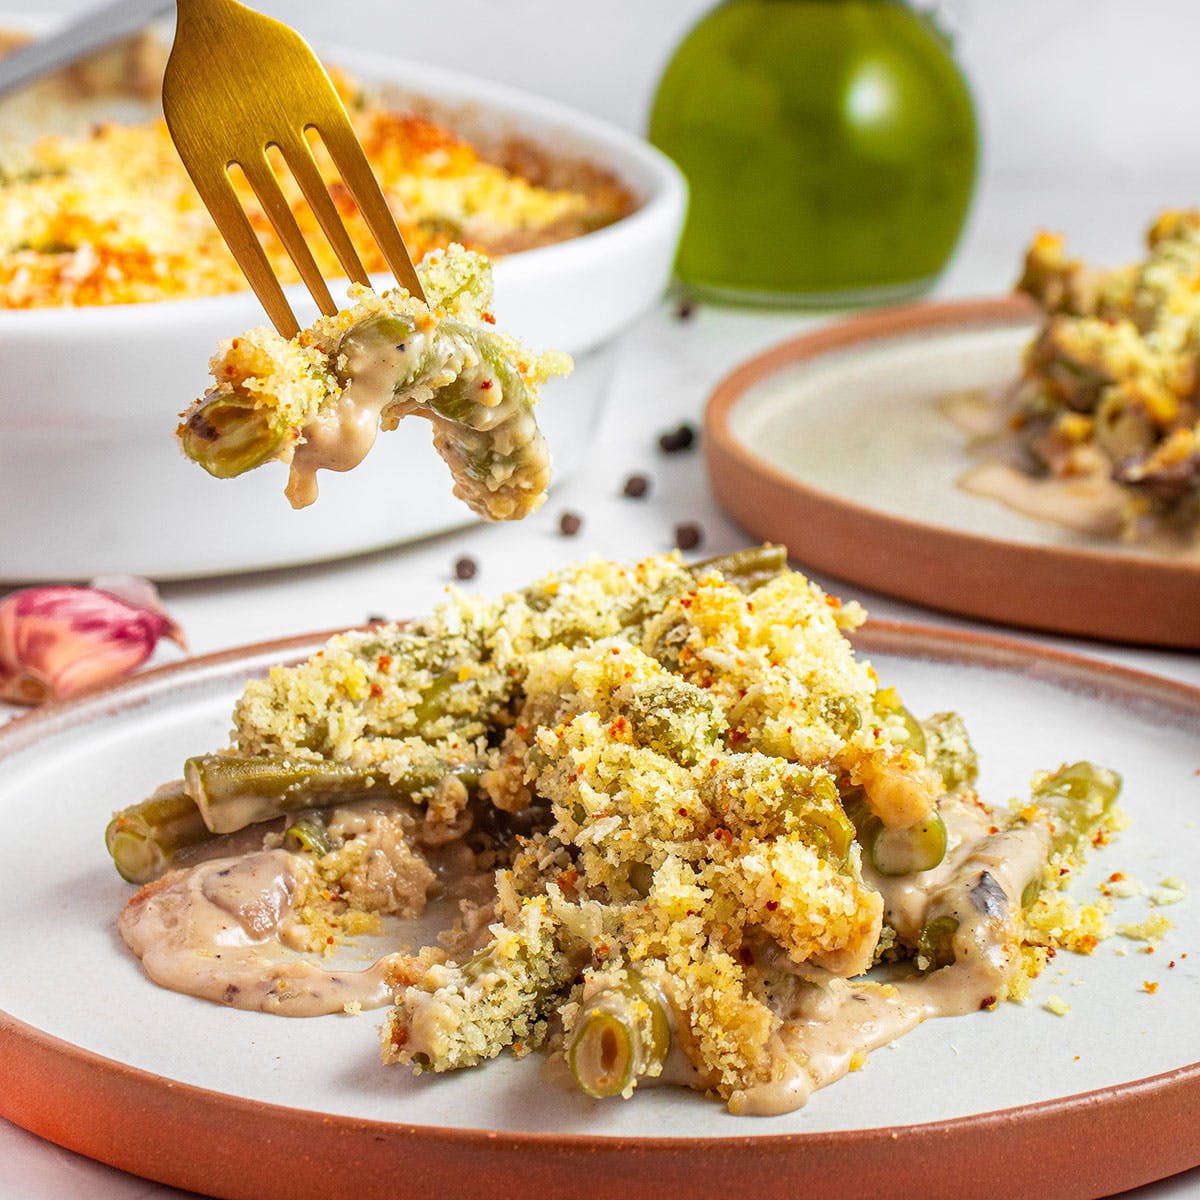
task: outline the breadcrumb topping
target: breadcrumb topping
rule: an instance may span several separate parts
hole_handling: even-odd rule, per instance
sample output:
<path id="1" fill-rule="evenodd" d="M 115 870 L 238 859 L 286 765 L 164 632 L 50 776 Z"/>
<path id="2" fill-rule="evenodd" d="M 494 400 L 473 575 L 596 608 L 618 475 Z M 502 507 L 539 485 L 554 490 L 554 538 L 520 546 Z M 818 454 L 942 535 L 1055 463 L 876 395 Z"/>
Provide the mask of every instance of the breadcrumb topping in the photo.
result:
<path id="1" fill-rule="evenodd" d="M 100 124 L 84 137 L 49 136 L 8 158 L 0 175 L 0 307 L 17 308 L 135 303 L 244 291 L 247 283 L 188 178 L 163 121 L 140 125 Z M 552 165 L 531 148 L 509 148 L 510 165 L 485 161 L 468 142 L 423 116 L 387 111 L 338 74 L 350 116 L 414 260 L 455 241 L 494 256 L 572 238 L 615 221 L 632 209 L 632 195 L 613 178 L 587 165 Z M 321 142 L 313 150 L 334 202 L 369 273 L 386 273 L 387 264 Z M 290 174 L 273 148 L 269 154 L 285 196 L 325 278 L 345 275 Z M 300 280 L 254 193 L 235 172 L 234 188 L 266 251 L 273 273 L 284 283 Z"/>

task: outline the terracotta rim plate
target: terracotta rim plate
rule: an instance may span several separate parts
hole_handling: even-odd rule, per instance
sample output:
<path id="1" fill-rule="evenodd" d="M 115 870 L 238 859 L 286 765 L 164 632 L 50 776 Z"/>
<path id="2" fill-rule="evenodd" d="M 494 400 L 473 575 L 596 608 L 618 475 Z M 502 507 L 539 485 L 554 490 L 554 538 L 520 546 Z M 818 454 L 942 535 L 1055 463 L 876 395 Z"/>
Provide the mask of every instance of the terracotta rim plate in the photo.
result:
<path id="1" fill-rule="evenodd" d="M 1035 318 L 1027 301 L 1014 298 L 921 304 L 853 316 L 779 345 L 744 363 L 717 386 L 708 403 L 705 419 L 707 465 L 717 499 L 755 537 L 783 543 L 799 562 L 838 578 L 916 603 L 991 621 L 1066 634 L 1147 644 L 1200 648 L 1200 559 L 1171 559 L 1090 540 L 961 490 L 954 481 L 970 467 L 962 434 L 934 408 L 940 395 L 967 388 L 1003 384 L 1014 376 Z"/>
<path id="2" fill-rule="evenodd" d="M 1089 958 L 1059 955 L 1025 1006 L 928 1023 L 786 1118 L 735 1118 L 692 1092 L 644 1088 L 629 1102 L 594 1103 L 555 1082 L 537 1054 L 450 1076 L 420 1077 L 379 1066 L 373 1014 L 294 1021 L 227 1009 L 153 987 L 120 943 L 113 920 L 131 890 L 111 870 L 101 840 L 108 815 L 174 773 L 182 756 L 223 742 L 232 703 L 246 678 L 310 653 L 324 639 L 312 636 L 233 651 L 154 671 L 88 698 L 47 708 L 0 728 L 0 875 L 5 881 L 5 969 L 0 978 L 0 1115 L 70 1149 L 161 1182 L 237 1200 L 285 1193 L 296 1200 L 464 1194 L 484 1184 L 488 1196 L 559 1199 L 584 1185 L 588 1196 L 634 1200 L 685 1188 L 695 1197 L 790 1197 L 816 1190 L 846 1196 L 917 1193 L 934 1200 L 1053 1195 L 1068 1200 L 1120 1191 L 1200 1164 L 1200 1031 L 1192 1017 L 1200 970 L 1200 917 L 1193 902 L 1166 909 L 1176 925 L 1152 957 L 1134 942 L 1114 937 Z M 1097 758 L 1123 771 L 1131 825 L 1078 883 L 1082 896 L 1118 867 L 1152 889 L 1165 876 L 1194 874 L 1193 836 L 1179 835 L 1197 813 L 1195 733 L 1200 726 L 1200 689 L 995 637 L 879 622 L 856 635 L 860 650 L 919 713 L 952 706 L 962 712 L 981 752 L 983 794 L 1001 800 L 1021 793 L 1033 769 L 1077 757 Z M 1142 896 L 1120 901 L 1113 921 L 1141 920 L 1156 909 Z M 1065 1020 L 1043 1008 L 1052 993 L 1072 1006 Z"/>

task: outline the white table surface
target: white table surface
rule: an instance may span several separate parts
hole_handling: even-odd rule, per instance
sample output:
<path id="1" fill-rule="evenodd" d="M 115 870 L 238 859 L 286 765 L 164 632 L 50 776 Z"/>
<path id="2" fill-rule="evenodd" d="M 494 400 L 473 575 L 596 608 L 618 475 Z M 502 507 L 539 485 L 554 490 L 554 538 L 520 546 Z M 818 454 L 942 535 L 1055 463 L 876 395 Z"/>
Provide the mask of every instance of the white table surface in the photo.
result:
<path id="1" fill-rule="evenodd" d="M 682 420 L 697 422 L 712 385 L 742 359 L 825 318 L 793 312 L 759 312 L 699 307 L 687 321 L 677 318 L 675 302 L 666 300 L 652 318 L 625 337 L 604 425 L 587 468 L 557 486 L 543 510 L 522 524 L 474 528 L 342 562 L 163 586 L 164 601 L 185 629 L 195 654 L 305 631 L 353 625 L 376 613 L 397 616 L 425 612 L 436 602 L 452 577 L 454 559 L 467 553 L 479 560 L 479 574 L 467 587 L 490 593 L 516 586 L 565 560 L 591 554 L 626 557 L 671 549 L 675 522 L 693 520 L 704 528 L 703 554 L 721 553 L 747 544 L 749 538 L 716 509 L 698 452 L 664 457 L 656 448 L 656 434 Z M 1160 185 L 1125 189 L 1096 208 L 1096 195 L 1011 179 L 992 182 L 981 197 L 960 252 L 936 293 L 942 297 L 997 294 L 1011 285 L 1020 250 L 1033 229 L 1043 224 L 1065 228 L 1084 252 L 1131 256 L 1149 214 L 1182 198 Z M 166 1200 L 184 1193 L 126 1175 L 58 1148 L 0 1119 L 0 1200 Z M 1019 636 L 1200 685 L 1200 655 L 1024 634 Z M 977 623 L 917 608 L 818 577 L 831 591 L 862 599 L 873 614 L 976 628 Z M 1146 1200 L 1200 1200 L 1199 1169 L 1130 1193 Z M 622 481 L 632 471 L 644 471 L 653 480 L 649 496 L 637 502 L 620 496 Z M 558 532 L 559 515 L 568 509 L 583 517 L 582 530 L 570 540 Z M 155 661 L 168 662 L 177 654 L 168 648 Z"/>

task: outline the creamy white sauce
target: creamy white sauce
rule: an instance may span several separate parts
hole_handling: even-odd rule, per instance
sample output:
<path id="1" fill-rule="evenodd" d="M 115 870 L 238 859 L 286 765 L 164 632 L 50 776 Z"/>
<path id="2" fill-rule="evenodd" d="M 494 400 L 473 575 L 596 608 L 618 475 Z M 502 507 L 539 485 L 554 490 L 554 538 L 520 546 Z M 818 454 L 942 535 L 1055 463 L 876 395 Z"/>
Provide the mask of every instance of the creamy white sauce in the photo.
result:
<path id="1" fill-rule="evenodd" d="M 1127 539 L 1129 492 L 1103 472 L 1061 477 L 1032 475 L 1017 462 L 1013 436 L 1008 426 L 1008 406 L 1005 395 L 979 390 L 948 395 L 939 402 L 940 412 L 970 437 L 967 450 L 978 463 L 958 479 L 958 486 L 969 493 L 1000 502 L 1008 508 L 1036 520 L 1049 522 L 1083 535 L 1109 541 Z M 1137 528 L 1136 543 L 1139 548 L 1165 557 L 1200 558 L 1200 545 L 1194 537 L 1180 535 L 1159 523 L 1145 522 Z"/>
<path id="2" fill-rule="evenodd" d="M 1091 476 L 1077 478 L 1035 477 L 1005 462 L 985 462 L 965 473 L 958 481 L 959 486 L 970 493 L 999 501 L 1009 508 L 1038 520 L 1049 521 L 1080 533 L 1112 539 L 1119 536 L 1129 499 L 1119 486 L 1109 479 Z"/>
<path id="3" fill-rule="evenodd" d="M 942 808 L 953 850 L 938 868 L 918 875 L 890 878 L 873 873 L 869 882 L 884 892 L 887 917 L 911 941 L 931 916 L 952 914 L 960 923 L 953 940 L 955 963 L 924 975 L 914 972 L 892 981 L 821 979 L 806 968 L 797 969 L 816 982 L 799 990 L 782 1015 L 783 1024 L 770 1049 L 775 1065 L 773 1081 L 733 1094 L 729 1111 L 746 1115 L 779 1115 L 803 1106 L 812 1093 L 865 1063 L 866 1055 L 932 1018 L 962 1015 L 993 1006 L 1004 996 L 1016 964 L 1014 957 L 1024 888 L 1040 871 L 1047 857 L 1050 837 L 1049 825 L 1039 821 L 990 834 L 988 814 L 972 805 L 951 801 Z"/>
<path id="4" fill-rule="evenodd" d="M 426 347 L 426 337 L 415 332 L 403 342 L 394 345 L 377 338 L 366 339 L 366 347 L 356 343 L 347 352 L 345 371 L 348 382 L 335 404 L 301 429 L 302 440 L 294 447 L 286 495 L 294 508 L 306 507 L 315 501 L 318 494 L 316 473 L 320 468 L 344 473 L 360 464 L 372 448 L 379 433 L 381 414 L 394 400 L 397 382 L 408 378 Z"/>
<path id="5" fill-rule="evenodd" d="M 167 875 L 136 894 L 119 917 L 119 931 L 151 979 L 163 987 L 234 1007 L 293 1016 L 312 1016 L 341 1011 L 350 1003 L 366 1008 L 383 1006 L 392 999 L 386 976 L 393 956 L 385 956 L 363 971 L 330 971 L 306 959 L 288 959 L 287 951 L 304 945 L 303 928 L 291 907 L 301 873 L 309 868 L 305 861 L 282 850 L 269 850 L 232 858 L 216 858 Z"/>
<path id="6" fill-rule="evenodd" d="M 864 867 L 864 881 L 882 893 L 887 921 L 910 943 L 933 915 L 955 917 L 954 964 L 925 974 L 914 971 L 890 981 L 837 978 L 808 964 L 792 965 L 778 948 L 763 948 L 762 965 L 797 976 L 792 986 L 780 988 L 781 1029 L 772 1038 L 773 1080 L 732 1095 L 731 1113 L 774 1116 L 803 1106 L 811 1094 L 864 1063 L 867 1055 L 931 1018 L 965 1014 L 994 1005 L 1005 993 L 1015 965 L 1022 893 L 1046 861 L 1051 831 L 1043 819 L 991 833 L 993 814 L 976 803 L 951 796 L 940 809 L 948 831 L 947 857 L 932 871 L 892 878 Z M 173 872 L 137 893 L 120 917 L 119 930 L 151 979 L 166 988 L 236 1007 L 289 1016 L 312 1016 L 342 1011 L 349 1005 L 377 1008 L 393 1001 L 389 978 L 403 955 L 391 953 L 361 971 L 330 970 L 306 958 L 288 956 L 307 945 L 306 928 L 293 910 L 293 899 L 313 868 L 309 860 L 278 848 L 205 861 Z M 434 851 L 424 875 L 480 905 L 492 873 L 476 871 L 469 848 L 455 841 Z M 673 1028 L 669 1054 L 659 1075 L 642 1079 L 642 1085 L 677 1084 L 703 1089 L 705 1085 Z M 436 1044 L 447 1035 L 445 1005 L 433 1005 L 411 1016 L 409 1045 Z M 348 807 L 331 814 L 339 836 L 378 837 L 385 814 Z M 476 927 L 484 930 L 490 910 L 479 906 Z"/>
<path id="7" fill-rule="evenodd" d="M 234 834 L 221 858 L 208 857 L 173 872 L 136 893 L 119 919 L 120 932 L 152 980 L 164 987 L 228 1005 L 289 1016 L 307 1016 L 339 1011 L 352 1002 L 369 1009 L 392 1002 L 389 974 L 406 955 L 397 949 L 363 970 L 334 970 L 299 955 L 310 947 L 310 929 L 292 909 L 300 885 L 312 882 L 312 860 L 280 849 L 264 849 L 262 826 L 241 835 L 256 842 L 242 846 Z M 367 850 L 341 877 L 340 884 L 357 906 L 410 922 L 403 932 L 430 941 L 439 936 L 463 905 L 461 939 L 475 938 L 491 917 L 495 872 L 478 870 L 473 852 L 461 839 L 465 824 L 429 824 L 406 802 L 388 799 L 342 805 L 326 811 L 326 829 L 336 844 L 360 839 Z M 278 840 L 279 824 L 264 843 L 269 847 Z M 427 909 L 430 897 L 441 898 Z"/>

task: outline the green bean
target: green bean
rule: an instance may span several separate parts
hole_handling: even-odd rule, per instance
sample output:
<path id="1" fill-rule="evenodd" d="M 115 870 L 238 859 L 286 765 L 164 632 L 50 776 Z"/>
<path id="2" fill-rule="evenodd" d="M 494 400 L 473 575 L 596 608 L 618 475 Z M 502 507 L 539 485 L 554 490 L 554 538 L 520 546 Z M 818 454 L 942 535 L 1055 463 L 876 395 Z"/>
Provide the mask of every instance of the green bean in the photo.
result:
<path id="1" fill-rule="evenodd" d="M 123 878 L 132 883 L 143 884 L 158 878 L 174 865 L 179 853 L 212 837 L 195 803 L 185 790 L 182 780 L 161 785 L 148 799 L 114 814 L 105 832 L 106 845 L 116 868 Z"/>
<path id="2" fill-rule="evenodd" d="M 813 773 L 797 765 L 787 767 L 785 807 L 802 821 L 801 836 L 807 836 L 830 859 L 838 863 L 844 863 L 855 836 L 855 826 L 843 806 L 835 783 L 830 777 Z"/>
<path id="3" fill-rule="evenodd" d="M 927 742 L 924 729 L 908 708 L 901 705 L 900 714 L 905 726 L 906 734 L 906 745 L 915 752 L 924 756 L 927 752 Z"/>
<path id="4" fill-rule="evenodd" d="M 941 815 L 935 810 L 925 818 L 910 826 L 902 828 L 891 828 L 875 817 L 869 818 L 860 836 L 872 864 L 879 873 L 886 876 L 899 876 L 928 871 L 940 864 L 945 856 L 947 844 L 947 831 Z"/>
<path id="5" fill-rule="evenodd" d="M 492 391 L 526 406 L 533 402 L 527 385 L 502 343 L 493 335 L 473 330 L 456 322 L 446 322 L 444 328 L 449 337 L 456 337 L 471 345 L 480 358 L 481 371 L 465 372 L 450 383 L 440 388 L 429 401 L 430 408 L 448 420 L 482 431 L 492 423 L 489 417 L 495 409 L 481 407 L 479 400 L 480 383 L 487 380 Z"/>
<path id="6" fill-rule="evenodd" d="M 284 844 L 287 848 L 309 852 L 317 857 L 322 857 L 330 851 L 331 847 L 328 832 L 324 824 L 315 819 L 302 818 L 290 824 L 284 832 Z"/>
<path id="7" fill-rule="evenodd" d="M 768 543 L 729 554 L 710 558 L 690 565 L 688 569 L 694 578 L 713 571 L 719 571 L 726 580 L 748 592 L 754 590 L 787 569 L 787 550 L 782 546 Z"/>
<path id="8" fill-rule="evenodd" d="M 452 775 L 471 785 L 477 783 L 478 771 L 443 762 L 434 756 L 412 766 L 408 773 L 394 781 L 379 773 L 366 773 L 345 764 L 308 762 L 263 756 L 249 758 L 212 754 L 189 758 L 185 764 L 185 786 L 209 829 L 216 833 L 228 833 L 302 809 L 325 807 L 366 798 L 408 798 Z"/>
<path id="9" fill-rule="evenodd" d="M 851 788 L 843 796 L 846 809 L 855 829 L 855 835 L 867 854 L 868 860 L 881 875 L 897 876 L 930 870 L 944 860 L 947 846 L 947 831 L 940 813 L 936 810 L 910 827 L 888 827 L 872 812 L 861 788 Z"/>
<path id="10" fill-rule="evenodd" d="M 613 1097 L 625 1093 L 644 1075 L 660 1071 L 671 1046 L 670 1023 L 664 1002 L 656 987 L 636 972 L 626 969 L 619 980 L 584 999 L 567 1044 L 567 1062 L 575 1081 L 586 1094 L 595 1098 Z"/>
<path id="11" fill-rule="evenodd" d="M 904 746 L 923 756 L 927 753 L 927 746 L 924 728 L 907 707 L 897 701 L 890 706 L 885 707 L 880 710 L 883 715 L 899 716 L 902 722 L 904 730 L 903 736 L 894 739 L 897 745 Z"/>
<path id="12" fill-rule="evenodd" d="M 221 392 L 213 390 L 186 418 L 179 428 L 178 434 L 183 453 L 216 478 L 229 478 L 240 475 L 274 458 L 280 450 L 287 430 L 275 420 L 271 412 L 255 403 L 254 398 L 239 392 Z"/>
<path id="13" fill-rule="evenodd" d="M 1048 860 L 1056 853 L 1069 853 L 1081 840 L 1093 836 L 1113 808 L 1122 782 L 1116 773 L 1088 762 L 1077 762 L 1036 778 L 1031 792 L 1034 809 L 1017 811 L 1005 826 L 980 839 L 931 901 L 917 944 L 921 954 L 934 969 L 956 961 L 958 953 L 989 956 L 997 947 L 1009 952 L 1020 933 L 1019 911 L 1035 901 Z"/>
<path id="14" fill-rule="evenodd" d="M 724 715 L 715 700 L 702 689 L 674 675 L 659 673 L 648 684 L 634 685 L 622 691 L 621 714 L 628 719 L 638 743 L 687 765 L 692 765 L 712 755 L 726 726 Z"/>
<path id="15" fill-rule="evenodd" d="M 435 420 L 434 445 L 451 470 L 459 497 L 481 515 L 502 520 L 522 516 L 536 507 L 544 493 L 549 467 L 546 447 L 532 414 L 537 391 L 519 370 L 510 342 L 483 326 L 441 316 L 427 331 L 418 332 L 415 320 L 406 315 L 379 312 L 355 324 L 342 336 L 336 361 L 344 365 L 339 378 L 344 387 L 353 383 L 356 373 L 380 361 L 379 347 L 410 350 L 396 359 L 397 376 L 391 381 L 394 407 L 383 411 L 383 428 L 393 428 L 406 403 L 412 410 Z"/>
<path id="16" fill-rule="evenodd" d="M 951 965 L 955 962 L 954 938 L 959 928 L 960 922 L 954 915 L 942 914 L 926 922 L 920 933 L 918 941 L 918 952 L 928 965 L 928 969 L 937 969 Z"/>
<path id="17" fill-rule="evenodd" d="M 350 382 L 355 365 L 378 358 L 380 350 L 385 348 L 398 350 L 417 334 L 415 323 L 409 316 L 391 312 L 379 312 L 355 323 L 342 335 L 333 359 L 337 366 L 335 373 L 338 383 L 344 386 Z M 413 369 L 407 378 L 399 378 L 394 381 L 394 391 L 426 367 L 429 352 L 427 348 L 425 358 L 413 357 Z"/>
<path id="18" fill-rule="evenodd" d="M 1031 835 L 1044 839 L 1045 855 L 1040 861 L 1025 859 L 1025 870 L 1013 894 L 1025 908 L 1036 899 L 1045 862 L 1052 854 L 1070 851 L 1079 841 L 1093 836 L 1111 811 L 1121 788 L 1121 779 L 1117 773 L 1089 762 L 1076 762 L 1038 778 L 1030 793 L 1038 811 L 1031 815 L 1018 813 L 1007 826 L 983 839 L 963 866 L 968 868 L 972 860 L 985 861 L 987 856 L 1015 861 L 1019 840 Z M 1000 853 L 1002 845 L 1008 852 Z"/>
<path id="19" fill-rule="evenodd" d="M 422 690 L 421 697 L 411 710 L 411 716 L 418 726 L 427 727 L 442 719 L 446 714 L 446 701 L 457 684 L 461 683 L 459 667 L 442 671 L 435 675 L 429 685 Z"/>
<path id="20" fill-rule="evenodd" d="M 1086 761 L 1066 765 L 1040 779 L 1032 790 L 1033 801 L 1050 813 L 1053 825 L 1052 850 L 1057 853 L 1067 850 L 1082 840 L 1093 836 L 1112 809 L 1120 792 L 1122 781 L 1120 775 L 1113 771 Z"/>
<path id="21" fill-rule="evenodd" d="M 960 716 L 953 712 L 940 712 L 921 721 L 925 746 L 924 754 L 928 763 L 939 773 L 947 790 L 974 783 L 978 775 L 978 764 L 976 752 L 970 741 L 965 725 Z"/>
<path id="22" fill-rule="evenodd" d="M 900 700 L 894 687 L 880 688 L 873 697 L 873 707 L 876 714 L 882 719 L 899 718 L 902 728 L 898 734 L 894 727 L 891 730 L 891 739 L 897 746 L 907 748 L 924 757 L 928 751 L 925 727 Z"/>

